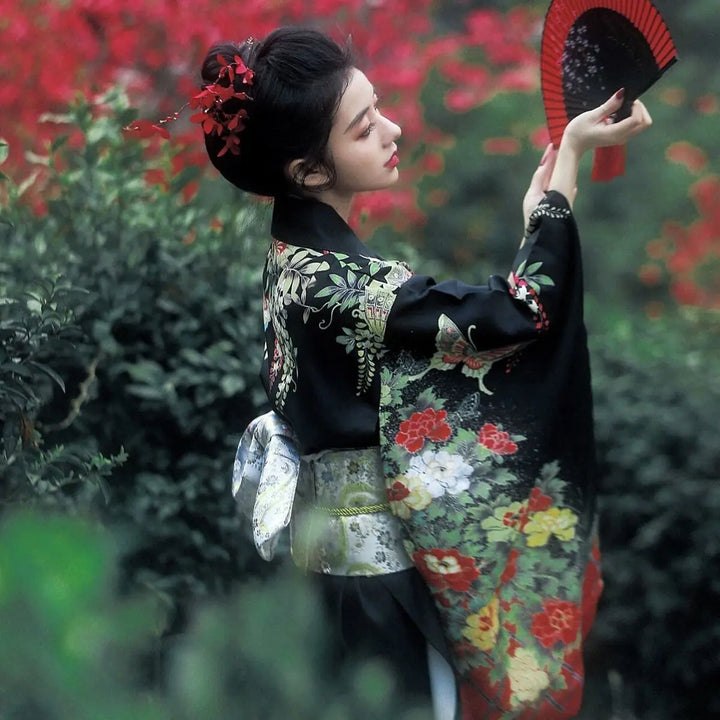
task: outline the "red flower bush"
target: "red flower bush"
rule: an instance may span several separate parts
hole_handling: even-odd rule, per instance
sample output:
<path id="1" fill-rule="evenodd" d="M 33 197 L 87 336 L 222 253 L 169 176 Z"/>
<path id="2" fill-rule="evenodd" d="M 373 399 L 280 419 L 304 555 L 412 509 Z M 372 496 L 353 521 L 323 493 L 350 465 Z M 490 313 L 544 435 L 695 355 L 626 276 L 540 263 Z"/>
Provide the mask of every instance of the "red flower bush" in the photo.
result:
<path id="1" fill-rule="evenodd" d="M 581 627 L 581 609 L 576 603 L 555 599 L 546 599 L 543 603 L 543 611 L 534 615 L 531 628 L 532 633 L 544 647 L 549 648 L 558 642 L 569 644 L 577 640 Z"/>
<path id="2" fill-rule="evenodd" d="M 701 173 L 707 167 L 707 158 L 702 149 L 686 141 L 678 141 L 670 145 L 666 150 L 666 157 L 668 161 L 685 166 L 690 173 L 697 174 Z"/>
<path id="3" fill-rule="evenodd" d="M 402 119 L 403 134 L 410 146 L 433 151 L 438 133 L 424 121 L 420 93 L 433 68 L 455 64 L 457 71 L 449 81 L 451 88 L 473 95 L 461 110 L 468 110 L 508 87 L 508 76 L 532 78 L 537 89 L 537 29 L 542 17 L 526 10 L 468 12 L 465 29 L 443 31 L 433 26 L 433 0 L 401 0 L 373 2 L 338 0 L 286 0 L 276 3 L 233 3 L 222 5 L 222 23 L 196 21 L 217 16 L 217 0 L 199 0 L 192 4 L 160 0 L 151 4 L 137 0 L 82 1 L 46 3 L 41 14 L 31 1 L 1 2 L 5 24 L 0 60 L 6 79 L 0 86 L 0 128 L 10 144 L 10 157 L 4 169 L 14 175 L 27 175 L 24 150 L 45 154 L 50 142 L 69 128 L 37 120 L 46 112 L 62 112 L 76 94 L 91 96 L 117 84 L 124 88 L 145 119 L 167 116 L 198 92 L 196 78 L 204 52 L 214 43 L 242 32 L 261 38 L 278 25 L 306 23 L 310 18 L 342 42 L 349 35 L 361 58 L 361 67 L 371 76 L 385 99 L 383 106 L 389 116 Z M 402 186 L 392 191 L 369 194 L 358 199 L 354 217 L 364 220 L 362 230 L 365 235 L 379 224 L 391 223 L 402 230 L 425 221 L 412 188 L 425 171 L 421 152 L 414 157 L 404 156 Z M 209 168 L 197 129 L 182 121 L 170 131 L 187 164 L 200 164 Z M 138 120 L 130 135 L 150 138 L 167 134 L 167 125 Z M 26 195 L 43 194 L 43 177 Z M 463 56 L 468 47 L 481 52 L 471 59 Z M 57 37 L 72 37 L 72 43 L 57 44 Z M 33 39 L 32 58 L 27 55 L 28 37 Z M 169 36 L 183 41 L 167 42 Z"/>
<path id="4" fill-rule="evenodd" d="M 510 455 L 516 453 L 518 448 L 516 443 L 511 440 L 508 433 L 497 428 L 497 426 L 491 423 L 485 423 L 478 433 L 478 441 L 486 448 L 499 455 Z"/>
<path id="5" fill-rule="evenodd" d="M 413 555 L 413 559 L 417 568 L 426 581 L 435 588 L 442 590 L 450 589 L 459 592 L 464 592 L 470 589 L 471 584 L 481 574 L 475 566 L 473 558 L 462 555 L 455 549 L 434 549 L 429 551 L 416 551 Z"/>
<path id="6" fill-rule="evenodd" d="M 447 413 L 443 410 L 436 411 L 430 407 L 423 411 L 414 413 L 408 420 L 401 422 L 398 433 L 395 438 L 395 443 L 404 447 L 411 453 L 415 453 L 422 449 L 426 439 L 434 441 L 445 441 L 451 436 L 451 427 L 445 420 Z"/>
<path id="7" fill-rule="evenodd" d="M 667 222 L 663 229 L 663 239 L 650 245 L 648 251 L 664 259 L 670 278 L 670 292 L 679 304 L 711 308 L 720 308 L 720 176 L 710 175 L 697 181 L 690 189 L 690 195 L 697 207 L 699 218 L 686 228 L 675 222 Z"/>

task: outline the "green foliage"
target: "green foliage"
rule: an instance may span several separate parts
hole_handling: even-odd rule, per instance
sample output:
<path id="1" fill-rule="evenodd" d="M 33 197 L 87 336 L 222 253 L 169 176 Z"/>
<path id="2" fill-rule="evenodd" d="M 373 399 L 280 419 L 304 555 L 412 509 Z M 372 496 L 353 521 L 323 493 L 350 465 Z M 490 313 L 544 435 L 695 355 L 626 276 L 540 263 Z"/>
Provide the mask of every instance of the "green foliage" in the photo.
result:
<path id="1" fill-rule="evenodd" d="M 122 449 L 114 456 L 107 458 L 96 452 L 92 444 L 71 442 L 67 445 L 54 443 L 46 447 L 44 435 L 52 435 L 52 430 L 38 421 L 39 414 L 51 402 L 55 389 L 65 393 L 65 383 L 53 366 L 64 353 L 73 352 L 80 337 L 79 328 L 74 324 L 70 305 L 75 292 L 60 280 L 39 279 L 34 288 L 29 284 L 15 296 L 9 294 L 0 300 L 0 470 L 4 481 L 0 492 L 3 504 L 38 502 L 70 508 L 78 504 L 86 504 L 92 487 L 102 487 L 103 479 L 125 458 Z M 0 268 L 0 278 L 11 280 L 16 268 L 4 263 Z"/>
<path id="2" fill-rule="evenodd" d="M 45 439 L 47 452 L 63 446 L 125 459 L 106 484 L 108 502 L 98 508 L 106 521 L 126 527 L 135 541 L 125 557 L 126 580 L 154 586 L 168 600 L 216 592 L 236 579 L 249 562 L 257 562 L 243 542 L 229 486 L 232 458 L 239 434 L 264 400 L 257 378 L 262 350 L 260 273 L 266 242 L 259 229 L 252 233 L 249 226 L 264 209 L 213 183 L 201 187 L 198 201 L 184 202 L 181 189 L 202 171 L 192 167 L 172 176 L 173 150 L 169 145 L 151 155 L 141 145 L 123 138 L 120 130 L 133 116 L 122 93 L 112 92 L 93 102 L 78 102 L 67 116 L 51 118 L 83 133 L 84 147 L 71 151 L 62 137 L 43 162 L 49 188 L 57 188 L 44 217 L 31 216 L 17 201 L 7 209 L 12 221 L 0 230 L 5 248 L 4 277 L 16 296 L 30 287 L 36 271 L 46 278 L 63 277 L 52 296 L 36 301 L 44 314 L 36 320 L 38 338 L 48 323 L 62 323 L 49 311 L 63 299 L 59 312 L 75 317 L 75 342 L 60 344 L 70 329 L 53 333 L 52 368 L 33 366 L 37 372 L 53 373 L 42 388 L 42 402 L 32 399 L 38 412 L 35 425 L 54 429 Z M 150 168 L 171 178 L 157 186 L 149 184 L 145 176 Z M 51 379 L 64 378 L 67 392 L 50 392 Z M 7 317 L 16 316 L 17 306 L 7 307 Z"/>
<path id="3" fill-rule="evenodd" d="M 720 674 L 718 604 L 720 600 L 720 546 L 717 529 L 720 518 L 720 448 L 717 442 L 717 409 L 720 398 L 720 374 L 715 357 L 720 335 L 719 321 L 708 314 L 700 320 L 669 321 L 639 328 L 637 321 L 614 318 L 611 330 L 597 337 L 593 344 L 596 420 L 602 479 L 601 524 L 606 588 L 595 633 L 608 652 L 610 665 L 625 685 L 625 700 L 643 718 L 715 717 L 720 711 L 714 680 Z"/>
<path id="4" fill-rule="evenodd" d="M 164 647 L 165 683 L 151 683 L 153 658 L 158 658 L 158 633 L 164 613 L 150 593 L 119 595 L 115 588 L 118 547 L 108 532 L 81 519 L 35 514 L 8 515 L 0 528 L 0 718 L 7 720 L 195 720 L 199 718 L 259 720 L 359 720 L 370 717 L 380 720 L 430 720 L 425 711 L 408 707 L 398 693 L 386 668 L 380 661 L 358 664 L 350 677 L 340 674 L 323 659 L 325 638 L 317 596 L 297 578 L 279 574 L 272 581 L 247 583 L 221 603 L 212 601 L 196 611 L 186 633 Z"/>
<path id="5" fill-rule="evenodd" d="M 95 720 L 101 717 L 110 720 L 155 720 L 164 716 L 157 711 L 148 692 L 142 692 L 137 668 L 152 644 L 158 611 L 149 599 L 120 599 L 113 589 L 113 553 L 109 536 L 84 521 L 56 516 L 16 514 L 5 517 L 0 528 L 0 633 L 4 641 L 0 645 L 0 716 L 5 720 Z"/>

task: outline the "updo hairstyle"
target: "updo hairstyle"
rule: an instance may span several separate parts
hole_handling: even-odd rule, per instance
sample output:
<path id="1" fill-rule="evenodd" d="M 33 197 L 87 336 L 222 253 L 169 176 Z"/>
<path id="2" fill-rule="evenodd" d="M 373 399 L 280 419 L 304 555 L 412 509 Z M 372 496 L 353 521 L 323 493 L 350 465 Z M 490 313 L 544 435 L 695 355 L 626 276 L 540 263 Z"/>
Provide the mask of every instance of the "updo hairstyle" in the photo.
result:
<path id="1" fill-rule="evenodd" d="M 222 109 L 235 112 L 241 107 L 246 109 L 245 129 L 240 133 L 240 154 L 227 153 L 217 157 L 225 142 L 215 134 L 205 134 L 206 149 L 213 164 L 226 179 L 242 190 L 263 196 L 276 196 L 301 191 L 308 173 L 324 171 L 330 180 L 317 190 L 333 187 L 336 177 L 332 161 L 327 152 L 327 145 L 334 118 L 354 64 L 349 46 L 340 46 L 321 32 L 310 29 L 285 27 L 274 30 L 263 40 L 248 40 L 242 43 L 221 43 L 209 48 L 201 70 L 203 85 L 211 85 L 217 81 L 222 66 L 216 57 L 220 54 L 230 65 L 238 55 L 254 73 L 251 87 L 242 86 L 242 78 L 237 76 L 234 84 L 237 91 L 246 91 L 250 98 L 246 100 L 227 100 Z M 304 159 L 296 167 L 293 177 L 288 177 L 288 164 L 295 159 Z"/>

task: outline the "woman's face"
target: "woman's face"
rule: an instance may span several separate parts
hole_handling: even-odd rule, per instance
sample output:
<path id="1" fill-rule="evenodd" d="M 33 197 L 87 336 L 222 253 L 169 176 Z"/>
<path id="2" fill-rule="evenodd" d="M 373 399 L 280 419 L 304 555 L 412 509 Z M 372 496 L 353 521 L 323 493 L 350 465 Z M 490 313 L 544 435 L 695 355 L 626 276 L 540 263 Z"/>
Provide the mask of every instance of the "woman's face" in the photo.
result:
<path id="1" fill-rule="evenodd" d="M 336 170 L 336 182 L 331 192 L 341 197 L 346 197 L 358 192 L 382 189 L 394 184 L 399 176 L 397 166 L 399 161 L 396 143 L 402 133 L 400 127 L 383 116 L 378 108 L 378 98 L 371 83 L 361 71 L 352 69 L 349 84 L 340 101 L 328 142 L 328 151 Z"/>

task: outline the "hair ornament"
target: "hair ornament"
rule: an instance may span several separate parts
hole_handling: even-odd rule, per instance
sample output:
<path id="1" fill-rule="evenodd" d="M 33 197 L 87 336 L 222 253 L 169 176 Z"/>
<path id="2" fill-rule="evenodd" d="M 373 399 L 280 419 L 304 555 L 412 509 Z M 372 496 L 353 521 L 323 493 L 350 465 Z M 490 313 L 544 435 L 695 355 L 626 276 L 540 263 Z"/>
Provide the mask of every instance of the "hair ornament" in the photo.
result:
<path id="1" fill-rule="evenodd" d="M 240 134 L 245 126 L 244 122 L 248 115 L 246 108 L 239 108 L 232 111 L 226 110 L 225 103 L 231 100 L 245 101 L 252 99 L 245 91 L 236 91 L 235 86 L 235 78 L 241 78 L 241 84 L 249 88 L 253 83 L 254 72 L 247 67 L 240 56 L 236 55 L 230 64 L 222 55 L 218 55 L 217 60 L 222 65 L 217 80 L 213 84 L 205 86 L 203 90 L 192 98 L 189 103 L 190 109 L 199 109 L 199 112 L 190 117 L 191 121 L 200 124 L 206 135 L 215 134 L 226 142 L 218 153 L 218 157 L 230 152 L 237 155 L 240 151 Z"/>
<path id="2" fill-rule="evenodd" d="M 240 83 L 248 89 L 253 85 L 254 71 L 247 67 L 239 55 L 235 55 L 232 63 L 218 53 L 217 60 L 221 67 L 217 78 L 214 83 L 204 86 L 200 93 L 196 94 L 178 111 L 154 123 L 146 120 L 137 120 L 124 128 L 126 135 L 138 138 L 149 138 L 156 134 L 166 139 L 171 136 L 163 125 L 175 121 L 186 106 L 199 111 L 190 117 L 191 122 L 199 124 L 206 135 L 214 134 L 226 142 L 216 156 L 220 157 L 229 152 L 235 155 L 240 154 L 240 134 L 245 127 L 245 121 L 248 117 L 247 110 L 233 103 L 228 110 L 226 103 L 233 100 L 240 101 L 253 100 L 245 90 L 236 90 L 235 81 L 240 78 Z M 246 42 L 251 43 L 255 41 L 251 36 Z"/>

